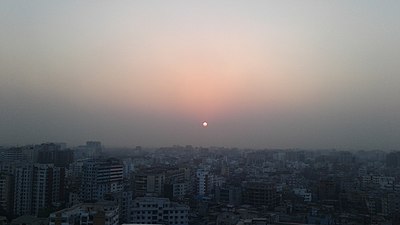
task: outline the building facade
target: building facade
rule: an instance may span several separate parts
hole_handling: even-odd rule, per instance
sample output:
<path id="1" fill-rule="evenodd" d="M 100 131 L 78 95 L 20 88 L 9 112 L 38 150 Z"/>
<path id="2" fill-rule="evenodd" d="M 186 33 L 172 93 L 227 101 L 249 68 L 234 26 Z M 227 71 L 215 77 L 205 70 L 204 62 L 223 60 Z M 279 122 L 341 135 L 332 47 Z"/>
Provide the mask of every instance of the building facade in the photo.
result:
<path id="1" fill-rule="evenodd" d="M 243 199 L 244 203 L 258 207 L 261 206 L 266 207 L 270 209 L 272 209 L 278 205 L 279 201 L 279 195 L 277 194 L 277 190 L 275 185 L 271 183 L 261 182 L 245 182 L 243 185 Z"/>
<path id="2" fill-rule="evenodd" d="M 49 219 L 49 225 L 119 225 L 119 209 L 117 205 L 113 202 L 107 201 L 102 201 L 97 203 L 89 204 L 79 204 L 74 206 L 70 208 L 64 209 L 50 214 Z"/>
<path id="3" fill-rule="evenodd" d="M 32 204 L 31 211 L 32 209 L 32 214 L 37 215 L 41 209 L 46 209 L 55 206 L 59 205 L 65 201 L 64 197 L 65 179 L 65 168 L 59 167 L 54 166 L 54 164 L 35 164 L 33 168 L 32 177 Z"/>
<path id="4" fill-rule="evenodd" d="M 146 170 L 140 171 L 136 174 L 135 175 L 135 196 L 140 197 L 142 197 L 149 194 L 153 195 L 158 196 L 162 195 L 164 191 L 165 178 L 165 174 L 163 170 L 153 169 L 151 170 Z"/>
<path id="5" fill-rule="evenodd" d="M 84 163 L 82 167 L 82 181 L 80 195 L 81 200 L 88 202 L 103 200 L 106 194 L 112 193 L 119 192 L 123 190 L 123 166 L 119 160 L 113 159 L 106 160 L 90 160 Z"/>
<path id="6" fill-rule="evenodd" d="M 155 224 L 178 225 L 188 225 L 189 221 L 188 216 L 189 211 L 189 207 L 185 205 L 172 202 L 168 198 L 145 197 L 137 197 L 133 202 L 133 206 L 131 209 L 130 219 L 129 223 L 144 224 Z"/>
<path id="7" fill-rule="evenodd" d="M 9 215 L 13 214 L 14 194 L 14 179 L 13 175 L 0 172 L 0 206 L 3 211 Z"/>

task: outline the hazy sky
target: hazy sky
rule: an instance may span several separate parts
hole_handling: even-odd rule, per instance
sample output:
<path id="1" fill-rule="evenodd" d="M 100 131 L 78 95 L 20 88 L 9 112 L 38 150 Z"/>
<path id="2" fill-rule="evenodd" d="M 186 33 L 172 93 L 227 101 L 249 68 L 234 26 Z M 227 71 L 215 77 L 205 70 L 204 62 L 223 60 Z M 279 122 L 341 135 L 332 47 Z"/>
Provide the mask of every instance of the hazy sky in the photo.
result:
<path id="1" fill-rule="evenodd" d="M 62 141 L 72 145 L 82 144 L 87 140 L 100 140 L 107 146 L 163 146 L 176 144 L 211 145 L 232 147 L 279 148 L 399 149 L 400 141 L 400 1 L 316 1 L 231 1 L 151 1 L 11 1 L 0 1 L 0 145 L 27 144 L 54 141 Z M 208 121 L 208 128 L 201 127 L 202 121 Z"/>

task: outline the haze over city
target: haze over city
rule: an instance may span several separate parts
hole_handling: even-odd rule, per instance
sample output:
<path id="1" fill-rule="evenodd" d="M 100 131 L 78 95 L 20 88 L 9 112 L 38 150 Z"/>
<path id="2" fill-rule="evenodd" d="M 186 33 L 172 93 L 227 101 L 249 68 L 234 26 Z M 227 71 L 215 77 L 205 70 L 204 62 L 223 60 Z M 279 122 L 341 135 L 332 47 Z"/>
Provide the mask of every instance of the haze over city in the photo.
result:
<path id="1" fill-rule="evenodd" d="M 400 57 L 400 1 L 392 1 L 150 1 L 1 1 L 0 7 L 0 145 L 18 145 L 62 141 L 75 146 L 87 140 L 100 140 L 107 146 L 163 146 L 176 144 L 206 146 L 221 146 L 249 148 L 307 148 L 374 149 L 388 150 L 397 149 L 400 144 L 400 67 L 398 61 Z"/>

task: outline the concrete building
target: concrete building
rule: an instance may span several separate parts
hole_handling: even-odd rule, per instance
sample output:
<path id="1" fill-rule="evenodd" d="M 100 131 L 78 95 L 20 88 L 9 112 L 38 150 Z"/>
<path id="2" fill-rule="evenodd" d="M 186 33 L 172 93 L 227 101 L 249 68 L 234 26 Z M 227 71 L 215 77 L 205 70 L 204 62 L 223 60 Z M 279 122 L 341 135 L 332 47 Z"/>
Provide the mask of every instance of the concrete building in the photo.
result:
<path id="1" fill-rule="evenodd" d="M 179 182 L 171 182 L 167 184 L 165 184 L 164 188 L 165 196 L 172 199 L 182 199 L 188 194 L 190 189 L 190 185 L 189 182 L 185 181 L 181 181 Z"/>
<path id="2" fill-rule="evenodd" d="M 135 166 L 133 161 L 132 158 L 127 158 L 122 160 L 122 163 L 124 167 L 122 168 L 124 168 L 123 173 L 124 178 L 129 178 L 131 175 L 135 170 Z"/>
<path id="3" fill-rule="evenodd" d="M 225 186 L 218 187 L 216 188 L 215 197 L 216 195 L 216 200 L 218 203 L 222 203 L 227 204 L 234 205 L 236 206 L 241 204 L 242 202 L 242 191 L 241 187 L 238 187 L 230 185 L 223 185 Z"/>
<path id="4" fill-rule="evenodd" d="M 176 168 L 178 169 L 169 170 L 167 171 L 166 176 L 165 182 L 164 191 L 165 196 L 171 199 L 181 200 L 182 199 L 191 192 L 190 177 L 190 170 L 187 168 Z"/>
<path id="5" fill-rule="evenodd" d="M 119 160 L 113 159 L 106 160 L 92 160 L 86 161 L 82 167 L 82 182 L 81 186 L 80 197 L 82 200 L 87 202 L 103 200 L 106 194 L 119 192 L 123 190 L 123 166 Z"/>
<path id="6" fill-rule="evenodd" d="M 86 145 L 79 146 L 75 148 L 74 149 L 74 153 L 75 159 L 93 158 L 97 158 L 102 155 L 103 148 L 100 141 L 88 141 L 87 140 Z"/>
<path id="7" fill-rule="evenodd" d="M 119 209 L 119 219 L 120 223 L 125 223 L 129 221 L 130 215 L 130 211 L 132 207 L 133 203 L 133 191 L 125 190 L 125 191 L 114 193 L 110 193 L 106 198 L 111 201 L 116 202 L 117 205 L 118 203 Z"/>
<path id="8" fill-rule="evenodd" d="M 42 148 L 37 151 L 37 162 L 43 164 L 53 164 L 58 167 L 63 167 L 68 168 L 71 163 L 72 163 L 74 159 L 73 154 L 73 150 L 68 149 L 64 149 L 60 147 L 48 147 L 47 145 L 51 145 L 49 144 L 45 145 L 47 147 L 41 146 Z"/>
<path id="9" fill-rule="evenodd" d="M 188 225 L 189 221 L 188 216 L 189 211 L 189 207 L 185 205 L 169 201 L 170 200 L 166 198 L 146 197 L 137 197 L 133 202 L 133 206 L 131 209 L 131 215 L 129 223 L 144 224 L 154 224 L 177 225 Z"/>
<path id="10" fill-rule="evenodd" d="M 1 150 L 0 153 L 0 161 L 7 162 L 18 161 L 22 161 L 27 159 L 23 153 L 23 149 L 19 147 L 15 147 L 13 148 L 6 148 Z"/>
<path id="11" fill-rule="evenodd" d="M 59 167 L 54 166 L 54 164 L 35 164 L 33 168 L 32 179 L 32 203 L 31 210 L 32 214 L 37 215 L 41 209 L 44 209 L 59 205 L 65 201 L 64 197 L 65 189 L 65 168 Z"/>
<path id="12" fill-rule="evenodd" d="M 208 170 L 206 169 L 199 169 L 196 171 L 195 190 L 195 194 L 199 196 L 205 196 L 210 193 L 212 184 L 211 185 L 212 180 L 212 176 Z"/>
<path id="13" fill-rule="evenodd" d="M 34 147 L 29 145 L 28 146 L 18 147 L 4 148 L 0 150 L 0 161 L 9 163 L 10 162 L 15 162 L 20 161 L 29 162 L 33 163 L 36 158 L 36 151 Z"/>
<path id="14" fill-rule="evenodd" d="M 89 204 L 79 204 L 74 206 L 70 208 L 64 209 L 50 214 L 49 219 L 49 225 L 119 225 L 119 210 L 118 205 L 113 202 L 107 201 L 102 201 L 97 203 Z"/>
<path id="15" fill-rule="evenodd" d="M 14 178 L 11 174 L 1 173 L 0 171 L 0 206 L 8 215 L 12 215 L 13 214 L 14 194 Z"/>
<path id="16" fill-rule="evenodd" d="M 64 197 L 65 179 L 65 168 L 56 167 L 52 164 L 17 164 L 6 168 L 10 173 L 11 171 L 14 183 L 12 188 L 13 192 L 13 214 L 17 216 L 22 215 L 37 215 L 41 209 L 44 209 L 59 205 L 65 201 Z"/>
<path id="17" fill-rule="evenodd" d="M 263 206 L 272 209 L 278 205 L 279 201 L 279 196 L 275 185 L 271 183 L 259 182 L 245 182 L 242 187 L 243 191 L 243 199 L 244 203 L 258 207 L 259 206 Z"/>
<path id="18" fill-rule="evenodd" d="M 19 165 L 15 167 L 13 172 L 14 178 L 14 215 L 20 215 L 31 214 L 32 189 L 33 169 L 33 165 L 29 164 Z"/>
<path id="19" fill-rule="evenodd" d="M 143 170 L 138 172 L 135 176 L 135 196 L 139 197 L 143 197 L 147 194 L 151 194 L 157 196 L 159 196 L 163 194 L 164 190 L 165 179 L 165 175 L 164 170 L 160 169 L 146 169 L 148 170 Z"/>

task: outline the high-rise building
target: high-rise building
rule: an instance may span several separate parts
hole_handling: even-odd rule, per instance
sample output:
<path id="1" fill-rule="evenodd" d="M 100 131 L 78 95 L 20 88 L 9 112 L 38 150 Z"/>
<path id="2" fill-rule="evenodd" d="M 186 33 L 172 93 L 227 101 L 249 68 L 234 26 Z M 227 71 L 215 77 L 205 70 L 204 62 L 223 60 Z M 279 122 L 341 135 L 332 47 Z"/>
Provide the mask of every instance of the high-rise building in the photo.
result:
<path id="1" fill-rule="evenodd" d="M 15 216 L 24 215 L 37 215 L 41 209 L 45 209 L 62 204 L 66 200 L 64 199 L 65 177 L 65 168 L 61 167 L 57 167 L 52 164 L 21 164 L 10 165 L 2 167 L 3 171 L 7 171 L 12 176 L 13 184 L 12 189 L 13 209 L 13 213 Z"/>
<path id="2" fill-rule="evenodd" d="M 199 196 L 205 196 L 211 193 L 211 191 L 213 187 L 213 175 L 206 169 L 201 169 L 203 168 L 196 170 L 195 185 L 195 194 Z"/>
<path id="3" fill-rule="evenodd" d="M 191 190 L 190 181 L 190 170 L 187 168 L 182 167 L 184 168 L 177 168 L 168 170 L 166 173 L 164 189 L 164 195 L 169 198 L 172 199 L 182 199 L 187 195 L 189 194 Z"/>
<path id="4" fill-rule="evenodd" d="M 32 191 L 33 166 L 34 165 L 28 164 L 23 165 L 19 165 L 15 167 L 14 172 L 14 181 L 15 179 L 14 188 L 14 215 L 18 215 L 31 214 Z"/>
<path id="5" fill-rule="evenodd" d="M 88 141 L 87 140 L 86 145 L 79 146 L 75 148 L 74 149 L 74 155 L 75 159 L 96 158 L 99 158 L 97 157 L 101 156 L 103 147 L 102 148 L 101 142 L 97 141 Z"/>
<path id="6" fill-rule="evenodd" d="M 64 148 L 64 145 L 51 143 L 46 143 L 48 144 L 43 144 L 36 147 L 37 149 L 37 163 L 48 164 L 53 164 L 58 167 L 69 167 L 69 164 L 73 162 L 74 159 L 73 154 L 73 150 Z"/>
<path id="7" fill-rule="evenodd" d="M 119 160 L 113 159 L 109 159 L 107 160 L 92 160 L 86 161 L 82 167 L 82 181 L 80 195 L 81 199 L 86 202 L 103 200 L 106 194 L 118 192 L 123 190 L 123 164 Z"/>
<path id="8" fill-rule="evenodd" d="M 33 162 L 34 156 L 34 152 L 35 152 L 32 146 L 26 146 L 22 147 L 18 147 L 6 148 L 0 150 L 0 161 L 5 162 L 25 161 Z"/>
<path id="9" fill-rule="evenodd" d="M 159 196 L 163 194 L 164 190 L 165 179 L 165 175 L 164 170 L 160 169 L 147 169 L 145 170 L 139 171 L 135 176 L 135 196 L 144 196 L 147 194 L 151 194 L 157 196 Z"/>
<path id="10" fill-rule="evenodd" d="M 5 173 L 0 173 L 0 206 L 3 211 L 9 215 L 13 215 L 14 193 L 14 179 L 13 175 Z"/>
<path id="11" fill-rule="evenodd" d="M 64 202 L 65 172 L 65 168 L 61 167 L 57 167 L 52 164 L 35 164 L 33 168 L 32 178 L 32 214 L 37 215 L 41 209 L 46 209 L 55 206 Z"/>
<path id="12" fill-rule="evenodd" d="M 242 201 L 242 192 L 241 187 L 237 187 L 232 185 L 224 185 L 220 187 L 218 187 L 217 186 L 216 191 L 215 193 L 216 197 L 216 201 L 219 203 L 222 203 L 234 205 L 240 205 Z"/>
<path id="13" fill-rule="evenodd" d="M 259 182 L 246 182 L 244 183 L 243 184 L 243 200 L 245 204 L 249 204 L 257 207 L 259 206 L 263 206 L 272 209 L 279 204 L 279 195 L 277 194 L 277 190 L 275 185 L 271 183 Z"/>

